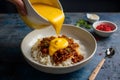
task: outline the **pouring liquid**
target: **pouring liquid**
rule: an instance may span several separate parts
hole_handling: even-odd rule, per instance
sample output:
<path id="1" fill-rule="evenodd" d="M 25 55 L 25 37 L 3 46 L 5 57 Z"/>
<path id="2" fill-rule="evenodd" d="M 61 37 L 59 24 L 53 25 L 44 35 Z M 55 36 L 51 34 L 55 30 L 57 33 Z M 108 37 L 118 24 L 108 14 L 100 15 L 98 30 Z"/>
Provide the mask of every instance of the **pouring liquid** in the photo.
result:
<path id="1" fill-rule="evenodd" d="M 55 7 L 50 6 L 45 4 L 37 3 L 33 3 L 33 5 L 32 3 L 33 7 L 37 12 L 37 13 L 50 22 L 53 26 L 55 30 L 57 35 L 60 33 L 61 28 L 64 21 L 64 15 L 63 11 L 62 11 L 59 9 Z"/>
<path id="2" fill-rule="evenodd" d="M 30 0 L 32 7 L 32 9 L 34 9 L 38 15 L 50 23 L 53 27 L 57 35 L 57 37 L 60 33 L 65 17 L 63 11 L 58 4 L 58 1 L 56 0 Z M 52 56 L 55 52 L 56 51 L 60 49 L 66 48 L 68 46 L 68 42 L 67 40 L 62 38 L 58 38 L 56 37 L 55 39 L 51 40 L 49 48 L 49 54 Z M 38 25 L 31 22 L 30 22 L 28 18 L 24 17 L 23 16 L 24 22 L 25 20 L 27 24 L 28 22 L 30 26 L 34 28 L 38 29 L 42 27 L 45 27 L 46 25 L 47 24 L 42 25 L 40 24 Z"/>
<path id="3" fill-rule="evenodd" d="M 29 26 L 35 29 L 38 29 L 43 28 L 49 25 L 52 24 L 50 25 L 52 25 L 55 30 L 57 35 L 59 35 L 62 27 L 62 25 L 64 21 L 65 16 L 64 15 L 63 11 L 60 7 L 60 5 L 59 5 L 57 0 L 30 0 L 32 6 L 34 10 L 35 10 L 37 14 L 41 16 L 43 18 L 50 23 L 50 24 L 45 24 L 47 23 L 43 24 L 38 24 L 31 22 L 27 16 L 21 16 L 25 23 Z"/>

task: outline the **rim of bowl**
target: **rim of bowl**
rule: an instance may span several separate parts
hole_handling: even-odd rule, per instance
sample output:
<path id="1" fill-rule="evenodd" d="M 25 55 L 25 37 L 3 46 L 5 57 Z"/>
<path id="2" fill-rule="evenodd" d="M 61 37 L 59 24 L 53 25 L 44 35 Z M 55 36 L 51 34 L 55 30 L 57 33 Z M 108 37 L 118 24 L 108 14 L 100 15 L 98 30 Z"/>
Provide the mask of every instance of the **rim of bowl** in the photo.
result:
<path id="1" fill-rule="evenodd" d="M 102 21 L 97 21 L 92 24 L 94 25 L 92 25 L 94 29 L 100 32 L 108 33 L 115 32 L 117 29 L 117 25 L 113 22 L 105 20 L 100 20 Z M 104 31 L 96 29 L 97 25 L 96 27 L 95 24 L 101 25 L 99 24 L 104 23 L 112 24 L 114 27 L 115 28 L 111 31 Z"/>
<path id="2" fill-rule="evenodd" d="M 63 24 L 63 26 L 71 26 L 76 28 L 81 29 L 87 32 L 93 39 L 95 44 L 95 48 L 92 53 L 89 57 L 79 62 L 69 66 L 49 66 L 41 64 L 33 60 L 28 59 L 25 55 L 24 55 L 23 50 L 22 53 L 23 54 L 25 58 L 26 59 L 30 62 L 31 62 L 36 65 L 38 65 L 42 67 L 51 68 L 66 68 L 75 66 L 87 61 L 91 59 L 94 55 L 97 49 L 97 44 L 96 40 L 92 34 L 86 30 L 82 28 L 69 24 Z M 24 37 L 24 39 L 22 41 L 21 46 L 21 50 L 22 50 L 22 46 L 23 42 L 26 37 Z M 31 33 L 34 31 L 30 32 Z"/>

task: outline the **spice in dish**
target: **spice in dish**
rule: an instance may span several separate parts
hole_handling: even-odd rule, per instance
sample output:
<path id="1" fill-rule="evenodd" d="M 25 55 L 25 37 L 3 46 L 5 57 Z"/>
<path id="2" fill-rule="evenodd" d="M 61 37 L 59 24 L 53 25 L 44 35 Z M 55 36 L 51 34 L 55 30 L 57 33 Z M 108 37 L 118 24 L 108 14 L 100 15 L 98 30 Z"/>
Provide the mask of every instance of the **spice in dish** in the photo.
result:
<path id="1" fill-rule="evenodd" d="M 106 24 L 101 24 L 97 26 L 96 29 L 103 31 L 110 31 L 114 30 L 114 27 L 112 25 Z"/>

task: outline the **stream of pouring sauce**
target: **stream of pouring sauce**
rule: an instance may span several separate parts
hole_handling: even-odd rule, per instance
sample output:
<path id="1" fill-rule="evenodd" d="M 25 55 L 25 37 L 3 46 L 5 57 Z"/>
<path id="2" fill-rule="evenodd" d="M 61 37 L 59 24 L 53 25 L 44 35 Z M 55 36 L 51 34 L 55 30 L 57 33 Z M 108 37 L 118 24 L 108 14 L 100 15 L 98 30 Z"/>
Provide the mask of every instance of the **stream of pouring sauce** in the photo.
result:
<path id="1" fill-rule="evenodd" d="M 63 12 L 64 11 L 59 8 L 54 6 L 52 6 L 49 2 L 48 0 L 47 4 L 45 3 L 36 2 L 32 0 L 30 0 L 35 11 L 42 17 L 50 22 L 54 28 L 56 32 L 57 36 L 59 35 L 65 18 L 65 17 Z M 66 39 L 62 38 L 56 38 L 54 39 L 50 42 L 49 51 L 50 56 L 52 56 L 57 50 L 65 48 L 68 46 L 68 41 Z M 54 2 L 56 1 L 54 0 L 53 0 Z M 41 1 L 44 2 L 46 1 Z M 55 4 L 57 4 L 56 2 Z"/>

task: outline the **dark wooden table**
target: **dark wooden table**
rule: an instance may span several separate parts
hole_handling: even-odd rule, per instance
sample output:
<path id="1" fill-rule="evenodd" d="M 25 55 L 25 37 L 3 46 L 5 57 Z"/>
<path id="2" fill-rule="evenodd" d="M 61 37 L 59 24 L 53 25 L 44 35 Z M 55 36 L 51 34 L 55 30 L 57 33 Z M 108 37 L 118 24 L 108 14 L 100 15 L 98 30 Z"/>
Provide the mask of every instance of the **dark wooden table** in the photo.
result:
<path id="1" fill-rule="evenodd" d="M 94 35 L 97 41 L 97 49 L 96 53 L 90 62 L 85 66 L 77 71 L 71 73 L 58 75 L 44 73 L 35 69 L 28 64 L 23 57 L 21 52 L 20 45 L 22 40 L 28 33 L 32 31 L 33 30 L 28 27 L 27 27 L 21 19 L 18 14 L 0 14 L 0 80 L 87 80 L 93 70 L 100 61 L 104 56 L 105 50 L 110 47 L 113 47 L 115 50 L 116 54 L 111 58 L 110 59 L 108 58 L 104 64 L 102 68 L 97 76 L 95 80 L 120 80 L 120 13 L 95 13 L 98 14 L 100 16 L 100 20 L 108 20 L 113 22 L 117 24 L 118 25 L 118 29 L 114 34 L 107 38 L 102 38 L 94 34 L 95 33 L 91 30 L 93 29 L 87 31 L 89 31 Z M 65 23 L 74 25 L 78 19 L 86 19 L 86 13 L 67 13 L 65 14 L 66 16 Z"/>

